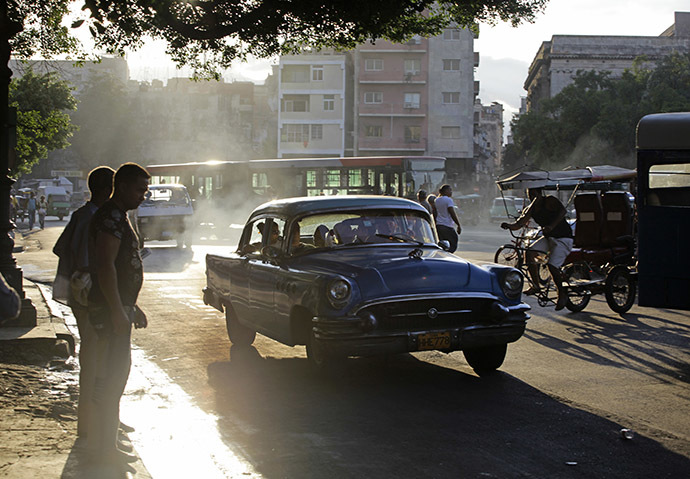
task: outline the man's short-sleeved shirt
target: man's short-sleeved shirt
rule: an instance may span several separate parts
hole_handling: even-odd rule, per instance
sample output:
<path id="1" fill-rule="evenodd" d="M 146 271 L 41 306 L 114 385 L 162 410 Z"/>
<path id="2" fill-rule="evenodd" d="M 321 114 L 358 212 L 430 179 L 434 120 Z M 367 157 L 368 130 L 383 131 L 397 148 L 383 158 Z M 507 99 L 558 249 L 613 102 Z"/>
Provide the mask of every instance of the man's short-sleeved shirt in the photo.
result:
<path id="1" fill-rule="evenodd" d="M 95 242 L 98 232 L 103 232 L 118 238 L 121 242 L 115 261 L 119 294 L 123 305 L 132 306 L 136 304 L 137 298 L 143 283 L 143 270 L 142 259 L 139 252 L 139 241 L 128 219 L 126 212 L 121 210 L 113 201 L 108 201 L 98 209 L 91 220 L 90 229 L 90 244 L 89 253 L 91 265 L 95 265 Z M 93 284 L 89 298 L 89 303 L 102 304 L 106 302 L 99 285 L 97 275 L 92 275 Z"/>
<path id="2" fill-rule="evenodd" d="M 448 227 L 455 229 L 456 225 L 449 213 L 449 208 L 455 207 L 452 198 L 448 196 L 441 195 L 436 198 L 435 204 L 437 212 L 436 224 Z"/>

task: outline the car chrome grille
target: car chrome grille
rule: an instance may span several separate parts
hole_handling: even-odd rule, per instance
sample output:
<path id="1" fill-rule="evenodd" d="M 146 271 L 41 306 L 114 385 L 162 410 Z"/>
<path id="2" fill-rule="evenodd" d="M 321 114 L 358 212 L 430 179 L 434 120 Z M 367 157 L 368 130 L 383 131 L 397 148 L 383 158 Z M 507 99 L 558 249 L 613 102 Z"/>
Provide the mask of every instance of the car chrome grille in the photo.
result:
<path id="1" fill-rule="evenodd" d="M 377 320 L 378 324 L 377 329 L 385 331 L 405 331 L 447 329 L 457 328 L 473 324 L 490 322 L 490 308 L 493 301 L 489 299 L 477 298 L 456 298 L 440 299 L 436 298 L 410 301 L 398 301 L 373 305 L 362 309 L 360 313 L 372 313 Z"/>

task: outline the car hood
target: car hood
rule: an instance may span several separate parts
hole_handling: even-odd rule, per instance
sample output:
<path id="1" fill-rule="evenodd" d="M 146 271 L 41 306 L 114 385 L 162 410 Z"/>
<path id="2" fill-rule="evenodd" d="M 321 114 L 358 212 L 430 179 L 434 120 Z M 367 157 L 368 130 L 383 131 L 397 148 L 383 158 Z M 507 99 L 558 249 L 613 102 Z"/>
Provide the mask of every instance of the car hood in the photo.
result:
<path id="1" fill-rule="evenodd" d="M 305 255 L 298 260 L 301 268 L 330 275 L 339 274 L 348 278 L 357 284 L 364 299 L 386 295 L 400 295 L 468 291 L 480 291 L 485 292 L 491 290 L 491 276 L 489 272 L 457 256 L 442 250 L 428 247 L 418 248 L 419 257 L 410 256 L 415 246 L 382 247 L 359 247 L 317 252 Z"/>

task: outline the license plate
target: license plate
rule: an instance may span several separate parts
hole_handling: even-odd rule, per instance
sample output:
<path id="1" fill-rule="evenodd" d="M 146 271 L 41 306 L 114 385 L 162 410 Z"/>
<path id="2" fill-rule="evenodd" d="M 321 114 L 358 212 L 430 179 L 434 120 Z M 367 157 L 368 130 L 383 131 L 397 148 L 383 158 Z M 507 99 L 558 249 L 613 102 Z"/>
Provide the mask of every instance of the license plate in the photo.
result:
<path id="1" fill-rule="evenodd" d="M 417 340 L 418 350 L 424 350 L 447 349 L 451 347 L 451 337 L 450 332 L 442 332 L 440 333 L 433 333 L 421 334 L 417 336 Z"/>

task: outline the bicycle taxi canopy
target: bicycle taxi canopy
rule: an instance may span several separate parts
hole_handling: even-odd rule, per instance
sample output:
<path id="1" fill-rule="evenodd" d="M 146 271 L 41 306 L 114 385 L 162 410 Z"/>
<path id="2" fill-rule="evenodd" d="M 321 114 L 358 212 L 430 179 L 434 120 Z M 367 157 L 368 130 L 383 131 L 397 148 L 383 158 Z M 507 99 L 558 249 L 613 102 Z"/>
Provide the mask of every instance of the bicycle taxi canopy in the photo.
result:
<path id="1" fill-rule="evenodd" d="M 495 181 L 501 192 L 508 190 L 537 188 L 554 189 L 576 189 L 580 187 L 590 185 L 603 190 L 615 188 L 622 182 L 631 182 L 636 176 L 636 171 L 620 167 L 608 165 L 602 165 L 570 170 L 554 171 L 524 171 Z"/>

